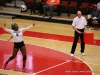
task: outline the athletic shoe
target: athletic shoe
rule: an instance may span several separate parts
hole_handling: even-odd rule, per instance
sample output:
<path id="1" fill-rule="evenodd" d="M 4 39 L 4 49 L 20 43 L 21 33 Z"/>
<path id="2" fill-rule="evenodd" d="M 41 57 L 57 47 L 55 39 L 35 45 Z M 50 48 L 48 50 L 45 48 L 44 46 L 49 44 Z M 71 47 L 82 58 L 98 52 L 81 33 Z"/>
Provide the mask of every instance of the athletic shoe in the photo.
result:
<path id="1" fill-rule="evenodd" d="M 27 71 L 25 67 L 23 67 L 22 70 L 24 72 L 29 72 L 28 69 Z"/>
<path id="2" fill-rule="evenodd" d="M 75 55 L 71 53 L 70 56 L 74 56 Z"/>
<path id="3" fill-rule="evenodd" d="M 85 56 L 85 53 L 80 53 L 84 56 Z"/>
<path id="4" fill-rule="evenodd" d="M 91 29 L 93 30 L 95 28 L 92 27 Z"/>
<path id="5" fill-rule="evenodd" d="M 49 16 L 49 19 L 53 18 L 51 17 L 53 16 Z"/>
<path id="6" fill-rule="evenodd" d="M 91 26 L 89 29 L 90 30 L 92 30 Z"/>
<path id="7" fill-rule="evenodd" d="M 32 15 L 32 13 L 29 14 Z"/>
<path id="8" fill-rule="evenodd" d="M 2 68 L 5 69 L 6 69 L 7 64 L 5 63 L 7 62 L 4 62 Z"/>
<path id="9" fill-rule="evenodd" d="M 89 30 L 93 30 L 95 28 L 91 27 L 90 26 Z"/>

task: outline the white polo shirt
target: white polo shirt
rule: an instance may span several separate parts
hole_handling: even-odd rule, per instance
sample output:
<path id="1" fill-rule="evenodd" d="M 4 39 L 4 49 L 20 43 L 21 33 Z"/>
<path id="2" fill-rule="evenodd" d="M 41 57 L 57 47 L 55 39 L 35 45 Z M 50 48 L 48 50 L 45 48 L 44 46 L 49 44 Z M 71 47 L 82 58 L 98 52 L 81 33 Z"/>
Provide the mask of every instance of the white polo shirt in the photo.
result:
<path id="1" fill-rule="evenodd" d="M 87 23 L 85 17 L 81 16 L 80 19 L 78 16 L 74 18 L 72 25 L 73 26 L 78 29 L 84 29 L 85 25 L 87 25 Z"/>
<path id="2" fill-rule="evenodd" d="M 18 43 L 16 42 L 22 42 L 23 40 L 23 32 L 32 27 L 34 26 L 32 25 L 30 26 L 29 26 L 25 28 L 21 28 L 17 31 L 11 30 L 13 29 L 9 29 L 5 27 L 4 26 L 4 30 L 9 33 L 13 36 L 14 42 Z M 17 33 L 18 35 L 19 36 L 16 35 Z"/>

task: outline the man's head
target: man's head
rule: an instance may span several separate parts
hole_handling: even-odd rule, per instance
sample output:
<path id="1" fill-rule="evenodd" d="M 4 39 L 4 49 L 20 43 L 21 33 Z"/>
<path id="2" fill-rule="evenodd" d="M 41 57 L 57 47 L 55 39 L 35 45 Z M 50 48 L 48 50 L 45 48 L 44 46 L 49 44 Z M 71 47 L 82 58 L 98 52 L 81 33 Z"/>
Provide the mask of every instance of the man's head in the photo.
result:
<path id="1" fill-rule="evenodd" d="M 78 11 L 77 14 L 78 17 L 80 18 L 82 15 L 81 11 Z"/>

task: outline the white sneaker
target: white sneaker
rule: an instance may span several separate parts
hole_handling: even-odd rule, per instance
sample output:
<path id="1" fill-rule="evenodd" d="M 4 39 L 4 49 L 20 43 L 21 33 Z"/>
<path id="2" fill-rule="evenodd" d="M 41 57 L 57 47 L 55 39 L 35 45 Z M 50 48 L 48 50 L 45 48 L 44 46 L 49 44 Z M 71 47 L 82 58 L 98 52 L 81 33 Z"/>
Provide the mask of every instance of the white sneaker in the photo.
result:
<path id="1" fill-rule="evenodd" d="M 91 26 L 89 29 L 90 30 L 92 30 Z"/>
<path id="2" fill-rule="evenodd" d="M 84 56 L 85 56 L 85 53 L 80 53 Z"/>
<path id="3" fill-rule="evenodd" d="M 75 55 L 71 53 L 70 56 L 74 56 Z"/>
<path id="4" fill-rule="evenodd" d="M 91 29 L 93 30 L 95 28 L 92 27 Z"/>

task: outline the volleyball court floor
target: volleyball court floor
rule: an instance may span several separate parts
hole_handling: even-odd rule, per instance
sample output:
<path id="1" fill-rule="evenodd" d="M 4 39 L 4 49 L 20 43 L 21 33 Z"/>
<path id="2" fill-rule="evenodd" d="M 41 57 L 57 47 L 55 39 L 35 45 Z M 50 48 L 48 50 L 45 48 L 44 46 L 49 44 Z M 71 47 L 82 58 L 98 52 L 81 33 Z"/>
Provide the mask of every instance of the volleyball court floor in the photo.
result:
<path id="1" fill-rule="evenodd" d="M 0 74 L 3 75 L 39 75 L 99 75 L 100 73 L 100 60 L 97 59 L 99 55 L 100 54 L 95 55 L 96 53 L 100 52 L 99 49 L 100 43 L 100 39 L 95 39 L 93 33 L 94 32 L 87 33 L 84 37 L 89 39 L 85 39 L 86 43 L 86 48 L 92 50 L 86 51 L 86 56 L 81 56 L 80 52 L 79 51 L 79 42 L 78 45 L 78 52 L 76 49 L 75 56 L 76 57 L 71 57 L 69 54 L 73 40 L 73 36 L 67 35 L 56 34 L 52 34 L 56 32 L 53 31 L 53 32 L 49 32 L 48 33 L 49 28 L 46 30 L 47 32 L 41 32 L 37 30 L 44 29 L 45 29 L 45 26 L 44 24 L 42 27 L 42 21 L 38 26 L 38 21 L 36 21 L 36 23 L 37 25 L 24 33 L 24 38 L 27 51 L 27 56 L 26 69 L 30 72 L 26 73 L 21 71 L 22 65 L 22 56 L 20 50 L 19 51 L 15 59 L 10 62 L 7 66 L 6 70 L 3 70 L 2 67 L 3 62 L 5 61 L 11 56 L 13 47 L 13 40 L 9 41 L 6 40 L 10 38 L 10 34 L 6 33 L 2 28 L 3 22 L 0 23 L 1 24 L 0 27 Z M 17 23 L 24 25 L 21 27 L 26 27 L 25 24 L 26 23 L 21 23 L 19 19 L 18 20 L 9 20 L 7 18 L 6 23 L 7 21 L 7 20 L 11 22 L 8 23 L 9 26 L 6 27 L 10 28 L 10 24 L 12 22 L 19 22 Z M 23 20 L 29 22 L 29 23 L 33 21 L 25 20 Z M 47 27 L 49 23 L 46 23 L 47 25 Z M 56 29 L 58 30 L 57 32 L 62 30 L 60 30 Z M 93 51 L 96 49 L 98 51 Z M 57 23 L 55 26 L 55 29 L 56 27 Z M 73 33 L 71 33 L 71 35 L 73 35 Z M 87 37 L 91 37 L 90 39 Z M 51 30 L 52 31 L 53 29 L 51 28 Z M 93 59 L 92 56 L 92 54 L 93 55 Z M 53 27 L 51 26 L 50 26 L 49 27 Z M 2 18 L 1 20 L 3 20 Z M 43 26 L 44 28 L 42 28 Z M 70 26 L 69 28 L 71 28 Z M 71 31 L 73 32 L 73 30 Z M 62 31 L 64 33 L 66 32 L 64 32 Z M 94 56 L 93 54 L 94 53 Z M 91 61 L 92 60 L 94 61 Z M 97 60 L 99 61 L 96 61 Z"/>

